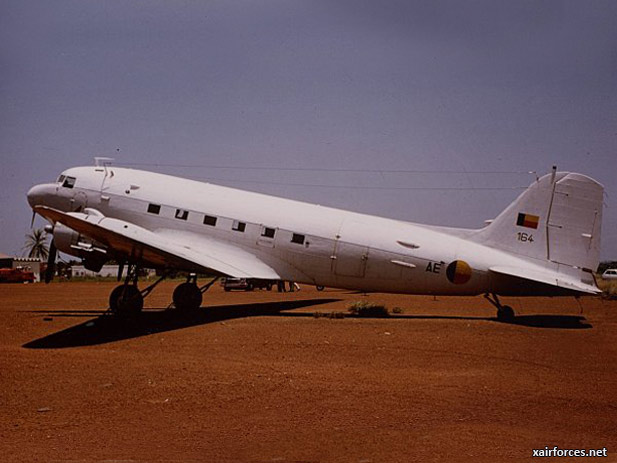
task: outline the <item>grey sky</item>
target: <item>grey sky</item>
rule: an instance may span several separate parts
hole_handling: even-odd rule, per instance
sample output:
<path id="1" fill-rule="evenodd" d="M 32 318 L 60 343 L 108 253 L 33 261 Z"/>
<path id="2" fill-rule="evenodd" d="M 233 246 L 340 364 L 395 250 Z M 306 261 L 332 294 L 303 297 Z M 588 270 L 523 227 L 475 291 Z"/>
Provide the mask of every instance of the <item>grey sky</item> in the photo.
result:
<path id="1" fill-rule="evenodd" d="M 19 254 L 31 219 L 24 192 L 33 184 L 51 180 L 66 167 L 91 164 L 94 156 L 113 156 L 118 162 L 211 166 L 464 171 L 548 171 L 552 165 L 589 175 L 603 183 L 608 194 L 604 214 L 602 257 L 617 259 L 617 2 L 611 1 L 429 1 L 260 1 L 5 1 L 0 1 L 0 152 L 2 157 L 0 211 L 0 253 Z M 477 228 L 505 208 L 522 190 L 473 190 L 469 187 L 515 187 L 529 184 L 535 177 L 524 174 L 442 174 L 281 171 L 147 166 L 148 169 L 195 178 L 218 179 L 217 183 L 412 221 Z M 366 186 L 372 189 L 320 187 L 316 185 Z"/>

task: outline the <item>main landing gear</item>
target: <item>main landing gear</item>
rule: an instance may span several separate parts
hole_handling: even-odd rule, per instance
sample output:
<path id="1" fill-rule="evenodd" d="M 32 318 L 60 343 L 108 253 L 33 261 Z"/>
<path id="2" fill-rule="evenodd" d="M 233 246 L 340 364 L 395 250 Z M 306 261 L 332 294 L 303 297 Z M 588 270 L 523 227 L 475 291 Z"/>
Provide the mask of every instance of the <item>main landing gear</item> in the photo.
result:
<path id="1" fill-rule="evenodd" d="M 499 300 L 497 295 L 493 293 L 490 296 L 487 292 L 484 296 L 489 302 L 497 308 L 497 319 L 501 321 L 511 321 L 514 319 L 515 315 L 514 311 L 511 307 L 506 305 L 502 305 Z"/>
<path id="2" fill-rule="evenodd" d="M 140 291 L 137 286 L 138 274 L 138 266 L 129 264 L 127 274 L 123 284 L 114 288 L 110 295 L 109 302 L 109 309 L 112 315 L 124 318 L 129 318 L 137 315 L 142 311 L 145 297 L 150 294 L 157 285 L 166 278 L 167 274 L 164 274 L 152 284 Z M 173 304 L 177 309 L 186 310 L 194 310 L 200 308 L 202 301 L 202 294 L 210 288 L 218 279 L 218 277 L 201 287 L 197 286 L 197 278 L 195 274 L 190 274 L 186 282 L 182 283 L 176 287 L 173 293 Z M 121 279 L 123 266 L 122 265 L 117 279 Z"/>
<path id="3" fill-rule="evenodd" d="M 124 317 L 129 317 L 137 315 L 143 309 L 144 295 L 137 287 L 137 281 L 138 269 L 136 265 L 129 265 L 124 284 L 118 286 L 111 292 L 109 300 L 109 307 L 111 314 Z M 122 270 L 119 271 L 118 279 L 120 280 Z"/>
<path id="4" fill-rule="evenodd" d="M 186 282 L 179 285 L 175 289 L 172 296 L 173 304 L 176 308 L 183 310 L 194 310 L 200 308 L 202 301 L 202 294 L 208 290 L 218 279 L 218 276 L 202 287 L 197 286 L 197 276 L 194 274 L 189 274 Z"/>

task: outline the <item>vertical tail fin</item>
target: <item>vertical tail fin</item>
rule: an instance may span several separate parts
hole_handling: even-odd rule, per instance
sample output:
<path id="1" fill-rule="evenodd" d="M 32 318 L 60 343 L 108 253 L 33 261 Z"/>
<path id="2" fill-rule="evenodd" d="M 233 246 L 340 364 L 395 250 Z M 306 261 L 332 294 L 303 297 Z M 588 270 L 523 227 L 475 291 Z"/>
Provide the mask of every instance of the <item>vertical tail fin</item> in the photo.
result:
<path id="1" fill-rule="evenodd" d="M 534 259 L 552 262 L 588 270 L 596 270 L 599 261 L 603 197 L 603 186 L 589 177 L 575 173 L 560 172 L 543 176 L 535 182 L 511 204 L 488 226 L 481 230 L 474 236 L 474 240 L 483 244 Z"/>

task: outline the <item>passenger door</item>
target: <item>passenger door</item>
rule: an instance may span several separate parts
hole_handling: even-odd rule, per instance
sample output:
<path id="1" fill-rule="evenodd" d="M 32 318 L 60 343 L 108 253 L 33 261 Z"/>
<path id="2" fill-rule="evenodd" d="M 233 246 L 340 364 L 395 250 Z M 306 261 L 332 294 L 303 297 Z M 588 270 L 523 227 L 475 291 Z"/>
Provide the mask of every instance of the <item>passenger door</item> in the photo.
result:
<path id="1" fill-rule="evenodd" d="M 360 278 L 364 277 L 369 256 L 369 247 L 362 242 L 367 240 L 367 236 L 364 232 L 364 226 L 358 222 L 352 221 L 345 221 L 340 229 L 336 243 L 333 264 L 333 270 L 336 275 L 341 276 L 356 277 Z"/>

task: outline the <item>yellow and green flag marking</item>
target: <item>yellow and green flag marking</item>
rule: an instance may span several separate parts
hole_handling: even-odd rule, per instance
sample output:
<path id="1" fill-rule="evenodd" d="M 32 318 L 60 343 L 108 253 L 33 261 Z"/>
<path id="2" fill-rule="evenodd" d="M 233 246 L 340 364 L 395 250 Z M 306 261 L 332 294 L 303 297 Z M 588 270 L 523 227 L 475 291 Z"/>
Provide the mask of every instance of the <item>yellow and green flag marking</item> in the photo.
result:
<path id="1" fill-rule="evenodd" d="M 539 220 L 539 216 L 531 215 L 532 214 L 519 213 L 517 219 L 517 226 L 520 226 L 534 229 L 538 229 Z"/>

